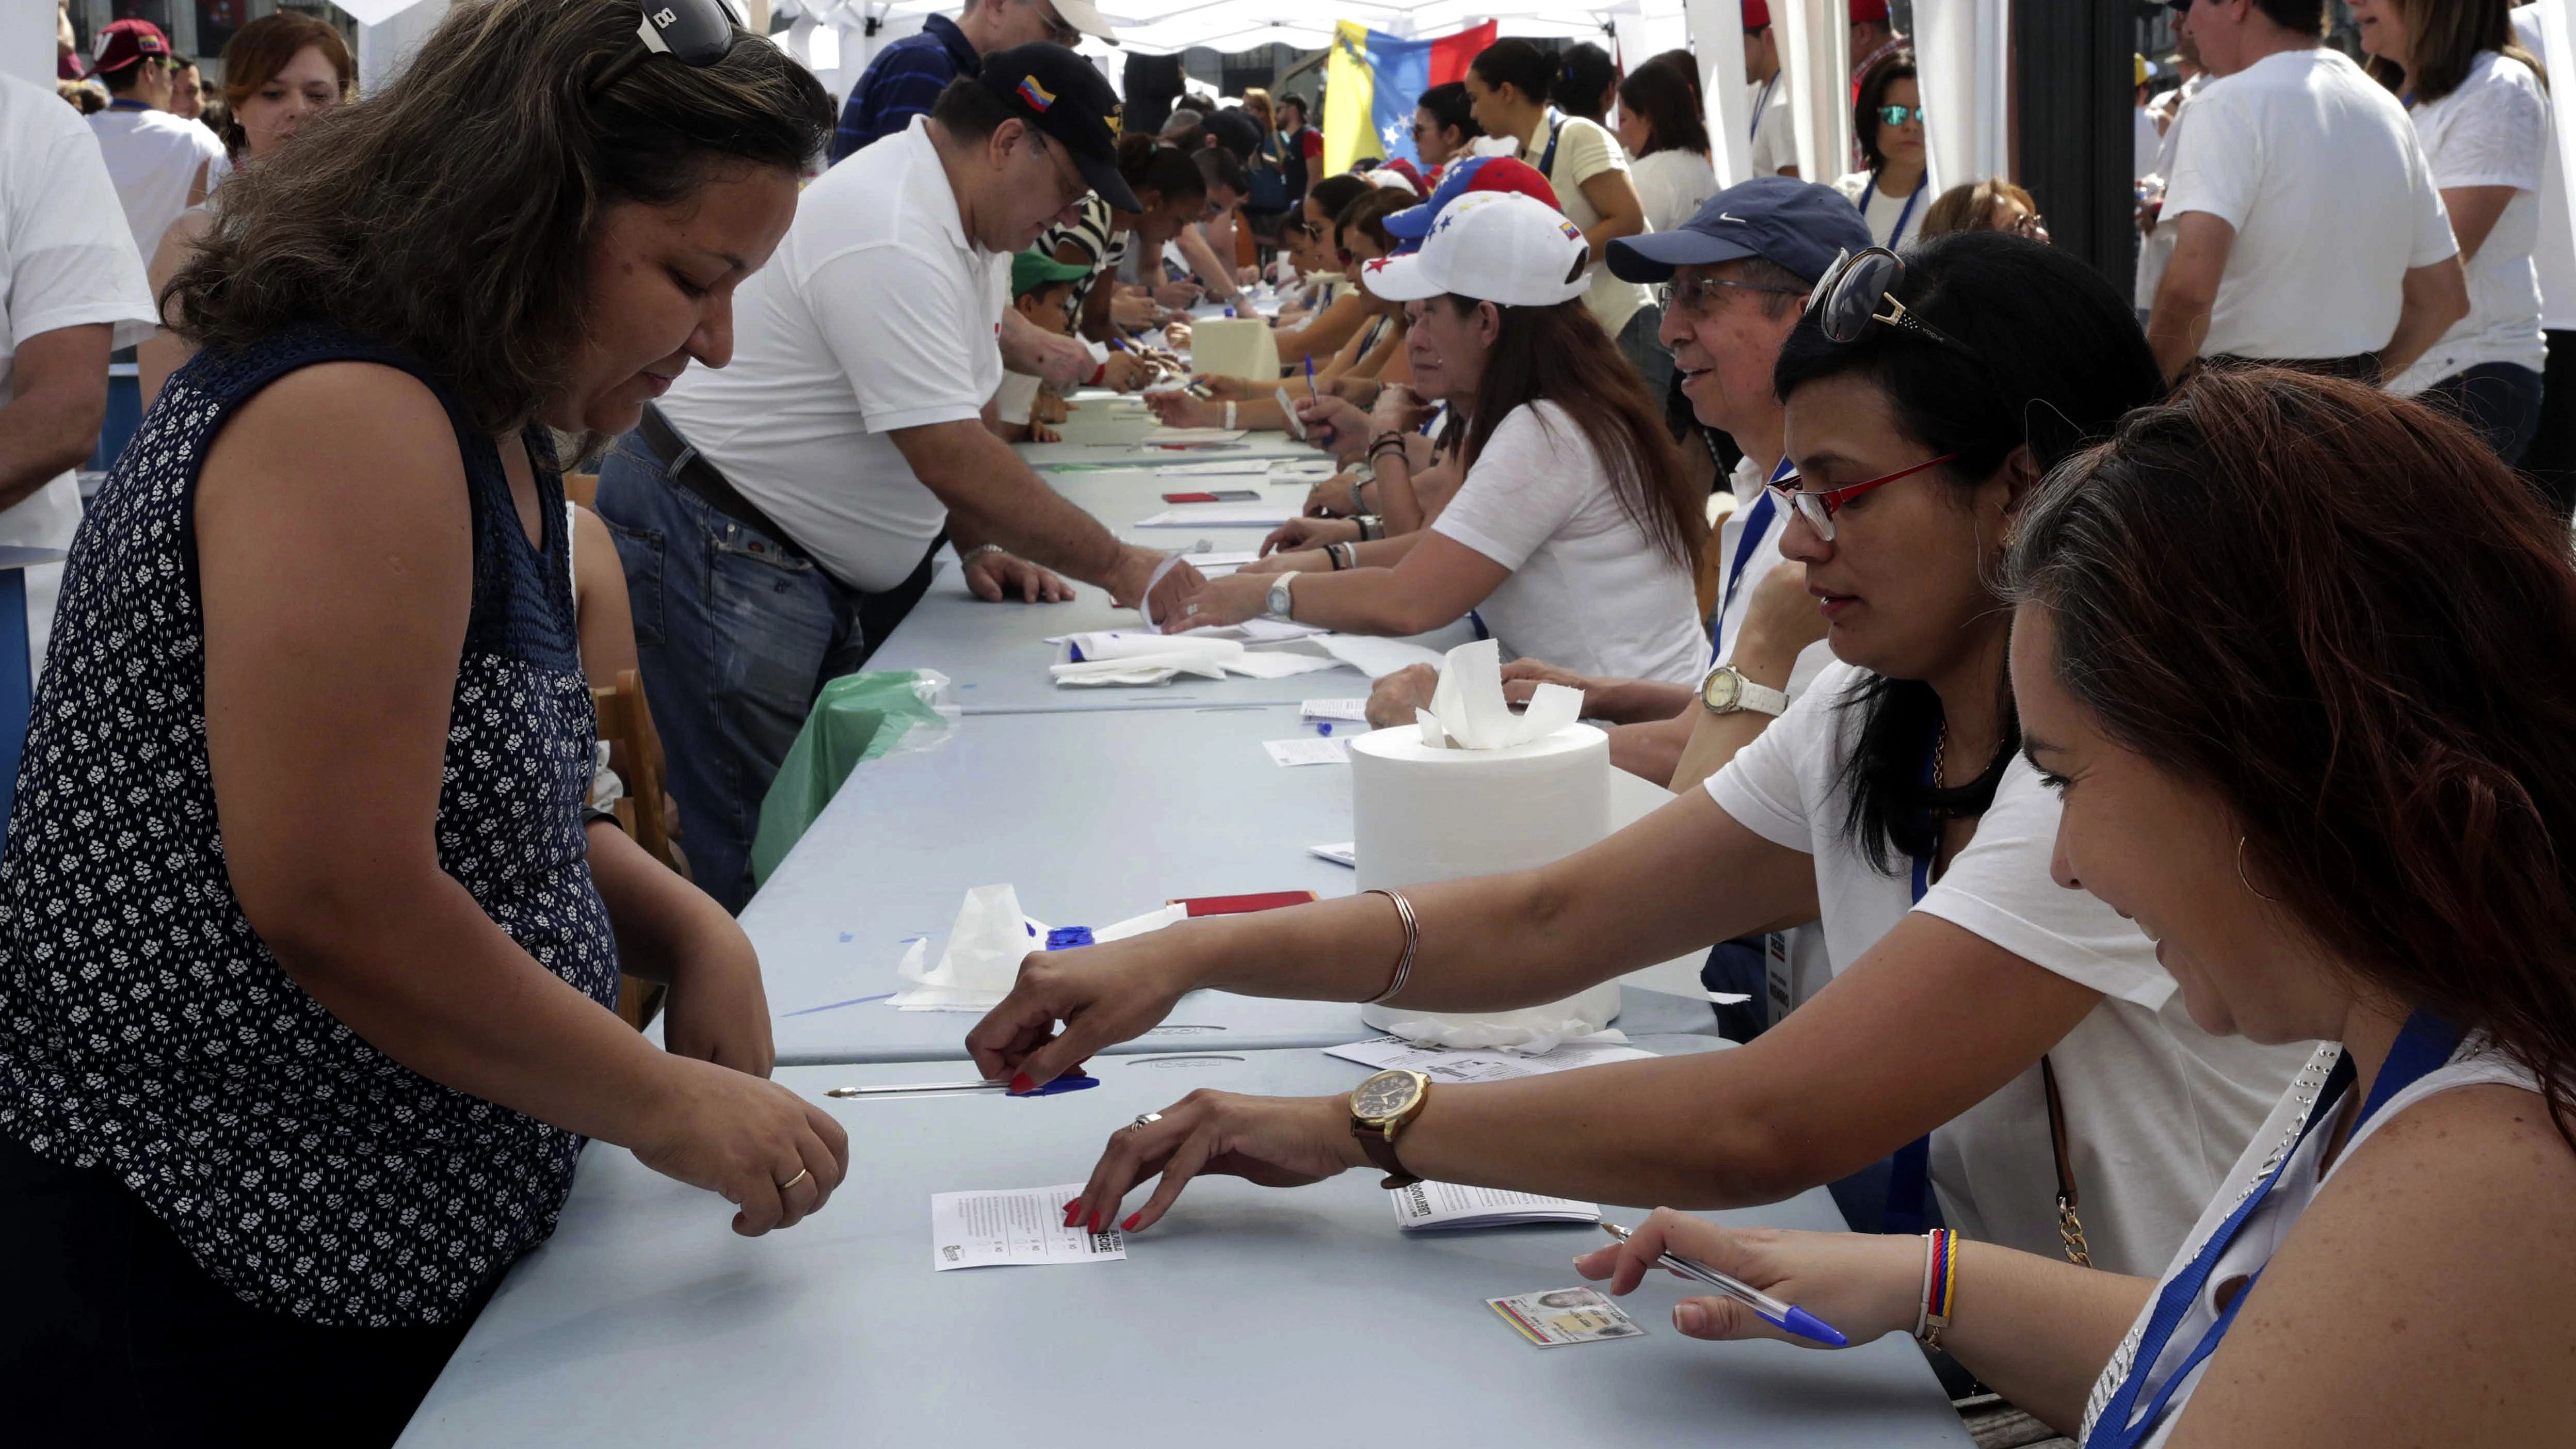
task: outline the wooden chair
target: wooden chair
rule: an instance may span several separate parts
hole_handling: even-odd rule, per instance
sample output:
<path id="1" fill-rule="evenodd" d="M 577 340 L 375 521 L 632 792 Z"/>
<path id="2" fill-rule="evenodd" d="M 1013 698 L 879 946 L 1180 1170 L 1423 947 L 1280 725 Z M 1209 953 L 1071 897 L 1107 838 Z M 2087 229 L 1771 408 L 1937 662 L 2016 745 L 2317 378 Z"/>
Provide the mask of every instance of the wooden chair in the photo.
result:
<path id="1" fill-rule="evenodd" d="M 611 745 L 611 766 L 625 783 L 626 794 L 612 807 L 622 826 L 645 851 L 684 876 L 689 875 L 686 863 L 676 844 L 664 805 L 666 785 L 663 750 L 654 726 L 637 670 L 622 670 L 614 687 L 592 689 L 600 737 Z M 640 1031 L 659 1009 L 665 988 L 660 984 L 627 977 L 621 979 L 619 1014 Z"/>

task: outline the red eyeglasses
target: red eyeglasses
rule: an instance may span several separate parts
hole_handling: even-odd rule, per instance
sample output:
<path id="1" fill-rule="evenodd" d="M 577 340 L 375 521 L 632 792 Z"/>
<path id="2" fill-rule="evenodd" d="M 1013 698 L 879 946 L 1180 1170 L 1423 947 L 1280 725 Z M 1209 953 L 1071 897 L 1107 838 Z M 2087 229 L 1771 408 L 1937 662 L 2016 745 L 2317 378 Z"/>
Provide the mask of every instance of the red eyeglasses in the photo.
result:
<path id="1" fill-rule="evenodd" d="M 1830 542 L 1837 536 L 1833 516 L 1852 499 L 1891 483 L 1955 460 L 1959 455 L 1954 453 L 1934 458 L 1877 478 L 1836 489 L 1810 491 L 1796 486 L 1800 475 L 1786 469 L 1768 484 L 1770 491 L 1779 498 L 1782 506 L 1792 509 L 1812 527 L 1823 540 Z"/>

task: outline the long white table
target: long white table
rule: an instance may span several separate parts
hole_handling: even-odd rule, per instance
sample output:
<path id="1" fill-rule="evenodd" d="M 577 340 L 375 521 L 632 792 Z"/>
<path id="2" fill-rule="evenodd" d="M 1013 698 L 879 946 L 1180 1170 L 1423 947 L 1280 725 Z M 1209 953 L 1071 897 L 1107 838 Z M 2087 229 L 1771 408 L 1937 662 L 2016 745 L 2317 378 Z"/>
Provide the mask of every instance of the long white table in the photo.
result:
<path id="1" fill-rule="evenodd" d="M 1353 871 L 1309 855 L 1308 846 L 1352 839 L 1348 765 L 1273 766 L 1261 742 L 1316 734 L 1287 706 L 968 717 L 943 747 L 861 765 L 740 917 L 761 958 L 782 1063 L 960 1060 L 974 1013 L 894 1011 L 881 999 L 905 986 L 895 970 L 909 938 L 929 936 L 927 961 L 934 965 L 966 889 L 1010 882 L 1027 913 L 1051 925 L 1104 925 L 1155 909 L 1168 899 L 1302 889 L 1334 897 L 1353 890 Z M 1204 991 L 1187 996 L 1162 1029 L 1117 1051 L 1167 1051 L 1177 1042 L 1241 1049 L 1330 1046 L 1376 1035 L 1350 1003 L 1288 1001 Z M 1618 1027 L 1632 1033 L 1715 1032 L 1714 1012 L 1704 1000 L 1631 985 Z M 1617 776 L 1613 819 L 1635 818 L 1670 797 L 1643 782 Z M 1696 989 L 1693 961 L 1644 978 L 1680 991 Z"/>
<path id="2" fill-rule="evenodd" d="M 645 1170 L 623 1149 L 591 1144 L 555 1238 L 514 1267 L 399 1441 L 410 1449 L 699 1445 L 1049 1446 L 1414 1444 L 1903 1446 L 1971 1443 L 1919 1354 L 1902 1335 L 1833 1354 L 1773 1343 L 1711 1344 L 1681 1337 L 1668 1324 L 1681 1284 L 1654 1278 L 1627 1300 L 1643 1338 L 1541 1351 L 1520 1340 L 1482 1300 L 1578 1283 L 1567 1258 L 1603 1241 L 1596 1231 L 1567 1227 L 1490 1230 L 1442 1237 L 1401 1237 L 1374 1173 L 1354 1172 L 1296 1191 L 1204 1178 L 1117 1263 L 932 1272 L 931 1193 L 1081 1182 L 1113 1129 L 1196 1088 L 1298 1095 L 1348 1091 L 1365 1070 L 1312 1051 L 1119 1059 L 1094 1064 L 1100 1088 L 1052 1097 L 831 1101 L 825 1088 L 937 1077 L 918 1065 L 790 1069 L 778 1075 L 849 1127 L 853 1171 L 824 1213 L 756 1241 L 733 1236 L 726 1203 Z M 1831 1230 L 1841 1222 L 1821 1190 L 1718 1220 Z"/>

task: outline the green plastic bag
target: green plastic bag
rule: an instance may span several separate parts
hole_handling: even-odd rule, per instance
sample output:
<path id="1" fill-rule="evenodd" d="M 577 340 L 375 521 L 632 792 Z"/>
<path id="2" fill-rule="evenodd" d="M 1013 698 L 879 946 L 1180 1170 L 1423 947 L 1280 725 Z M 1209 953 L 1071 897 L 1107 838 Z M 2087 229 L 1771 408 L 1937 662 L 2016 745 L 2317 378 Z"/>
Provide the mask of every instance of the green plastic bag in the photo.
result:
<path id="1" fill-rule="evenodd" d="M 750 858 L 756 884 L 763 884 L 821 812 L 858 764 L 892 755 L 937 747 L 953 733 L 962 711 L 952 703 L 950 680 L 935 670 L 859 672 L 826 683 L 764 800 Z"/>

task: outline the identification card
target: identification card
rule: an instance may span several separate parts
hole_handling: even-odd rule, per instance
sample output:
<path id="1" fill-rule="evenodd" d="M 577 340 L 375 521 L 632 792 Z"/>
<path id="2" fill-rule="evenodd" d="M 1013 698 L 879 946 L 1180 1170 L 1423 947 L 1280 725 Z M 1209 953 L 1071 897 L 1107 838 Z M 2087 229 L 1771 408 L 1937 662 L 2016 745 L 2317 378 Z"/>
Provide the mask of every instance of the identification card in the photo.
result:
<path id="1" fill-rule="evenodd" d="M 1574 1287 L 1487 1300 L 1489 1306 L 1532 1344 L 1543 1348 L 1644 1336 L 1644 1331 L 1619 1306 L 1591 1287 Z"/>

